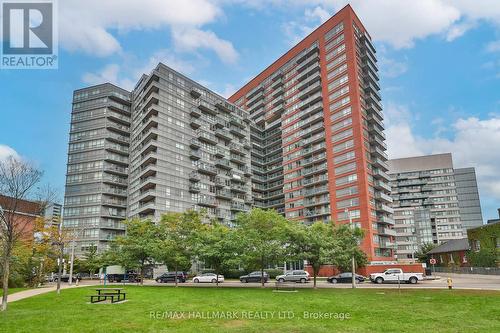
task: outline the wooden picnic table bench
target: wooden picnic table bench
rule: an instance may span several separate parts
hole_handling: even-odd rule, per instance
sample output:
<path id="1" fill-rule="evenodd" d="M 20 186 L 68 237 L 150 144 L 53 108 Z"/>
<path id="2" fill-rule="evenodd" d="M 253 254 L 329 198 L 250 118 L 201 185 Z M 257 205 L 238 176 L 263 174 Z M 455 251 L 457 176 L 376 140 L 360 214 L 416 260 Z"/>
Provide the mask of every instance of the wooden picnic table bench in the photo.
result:
<path id="1" fill-rule="evenodd" d="M 96 288 L 97 295 L 91 295 L 89 296 L 91 301 L 91 303 L 95 303 L 103 301 L 110 299 L 112 304 L 113 303 L 114 303 L 125 300 L 126 296 L 126 294 L 122 288 Z"/>

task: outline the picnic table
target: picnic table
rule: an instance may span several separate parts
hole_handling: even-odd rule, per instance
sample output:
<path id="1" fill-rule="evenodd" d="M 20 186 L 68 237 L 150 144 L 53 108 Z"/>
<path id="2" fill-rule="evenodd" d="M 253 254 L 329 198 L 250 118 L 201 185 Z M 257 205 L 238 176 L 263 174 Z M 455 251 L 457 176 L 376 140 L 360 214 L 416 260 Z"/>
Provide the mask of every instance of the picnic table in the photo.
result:
<path id="1" fill-rule="evenodd" d="M 91 301 L 91 303 L 96 303 L 104 301 L 110 299 L 112 304 L 113 303 L 114 303 L 125 300 L 126 296 L 126 293 L 125 293 L 123 288 L 96 288 L 97 295 L 91 295 L 89 296 Z"/>

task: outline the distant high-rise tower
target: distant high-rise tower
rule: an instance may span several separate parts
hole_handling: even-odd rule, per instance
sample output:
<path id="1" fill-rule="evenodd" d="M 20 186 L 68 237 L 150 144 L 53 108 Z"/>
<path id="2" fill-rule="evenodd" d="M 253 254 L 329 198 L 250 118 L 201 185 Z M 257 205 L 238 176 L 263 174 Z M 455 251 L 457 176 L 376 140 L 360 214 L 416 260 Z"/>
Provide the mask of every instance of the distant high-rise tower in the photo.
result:
<path id="1" fill-rule="evenodd" d="M 459 203 L 461 219 L 464 228 L 468 229 L 478 227 L 483 225 L 483 220 L 476 176 L 475 169 L 471 167 L 467 168 L 455 168 L 455 179 Z"/>
<path id="2" fill-rule="evenodd" d="M 432 155 L 404 158 L 389 160 L 389 172 L 391 178 L 397 249 L 398 261 L 414 260 L 414 255 L 421 245 L 428 243 L 441 243 L 454 239 L 466 238 L 461 218 L 460 198 L 451 154 Z"/>
<path id="3" fill-rule="evenodd" d="M 349 4 L 315 30 L 234 94 L 229 100 L 249 111 L 252 122 L 252 178 L 254 202 L 256 206 L 276 209 L 288 218 L 308 223 L 330 220 L 340 223 L 349 223 L 350 219 L 365 231 L 365 237 L 361 245 L 371 262 L 385 262 L 394 260 L 394 235 L 389 181 L 386 149 L 377 62 L 371 38 Z"/>

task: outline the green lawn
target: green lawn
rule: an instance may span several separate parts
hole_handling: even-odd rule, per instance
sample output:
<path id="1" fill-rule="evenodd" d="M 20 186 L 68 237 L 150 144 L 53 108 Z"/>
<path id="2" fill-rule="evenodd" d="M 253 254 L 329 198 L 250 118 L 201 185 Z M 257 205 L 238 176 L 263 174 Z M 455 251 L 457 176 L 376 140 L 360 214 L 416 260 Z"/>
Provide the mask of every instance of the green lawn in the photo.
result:
<path id="1" fill-rule="evenodd" d="M 398 294 L 397 290 L 367 289 L 340 289 L 300 290 L 296 293 L 275 293 L 270 289 L 248 288 L 190 288 L 126 286 L 128 301 L 121 304 L 88 304 L 86 296 L 94 293 L 93 288 L 79 288 L 64 290 L 59 297 L 54 292 L 11 303 L 7 313 L 0 313 L 0 332 L 193 332 L 397 332 L 500 332 L 500 293 L 491 291 L 403 290 Z M 350 319 L 303 319 L 303 311 L 337 313 L 349 313 Z M 237 319 L 203 319 L 198 311 L 236 311 Z M 151 318 L 153 312 L 165 313 L 170 311 L 185 314 L 183 319 L 179 313 L 175 318 Z M 266 319 L 248 318 L 251 314 L 258 315 L 253 311 L 268 311 L 268 317 L 272 311 L 275 317 Z M 278 318 L 278 311 L 288 311 L 289 319 Z"/>

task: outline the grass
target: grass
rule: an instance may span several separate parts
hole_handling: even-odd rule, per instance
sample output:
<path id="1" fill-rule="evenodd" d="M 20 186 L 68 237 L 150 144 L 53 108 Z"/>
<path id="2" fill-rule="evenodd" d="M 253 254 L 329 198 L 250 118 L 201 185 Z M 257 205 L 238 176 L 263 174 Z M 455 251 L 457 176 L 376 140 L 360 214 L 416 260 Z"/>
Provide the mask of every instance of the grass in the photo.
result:
<path id="1" fill-rule="evenodd" d="M 194 332 L 395 332 L 500 332 L 500 293 L 491 291 L 441 290 L 402 290 L 400 295 L 397 290 L 369 289 L 340 289 L 300 290 L 295 293 L 276 293 L 269 289 L 251 288 L 207 288 L 136 286 L 126 286 L 128 302 L 117 304 L 88 304 L 87 296 L 95 293 L 92 287 L 63 290 L 59 297 L 53 292 L 10 303 L 7 313 L 0 313 L 0 332 Z M 273 319 L 242 318 L 242 311 L 289 311 L 294 314 L 294 318 L 280 319 L 276 313 Z M 192 311 L 236 311 L 237 319 L 204 319 L 187 317 Z M 303 319 L 303 311 L 315 312 L 350 313 L 350 319 Z M 177 311 L 185 313 L 186 318 L 151 318 L 151 312 Z"/>

